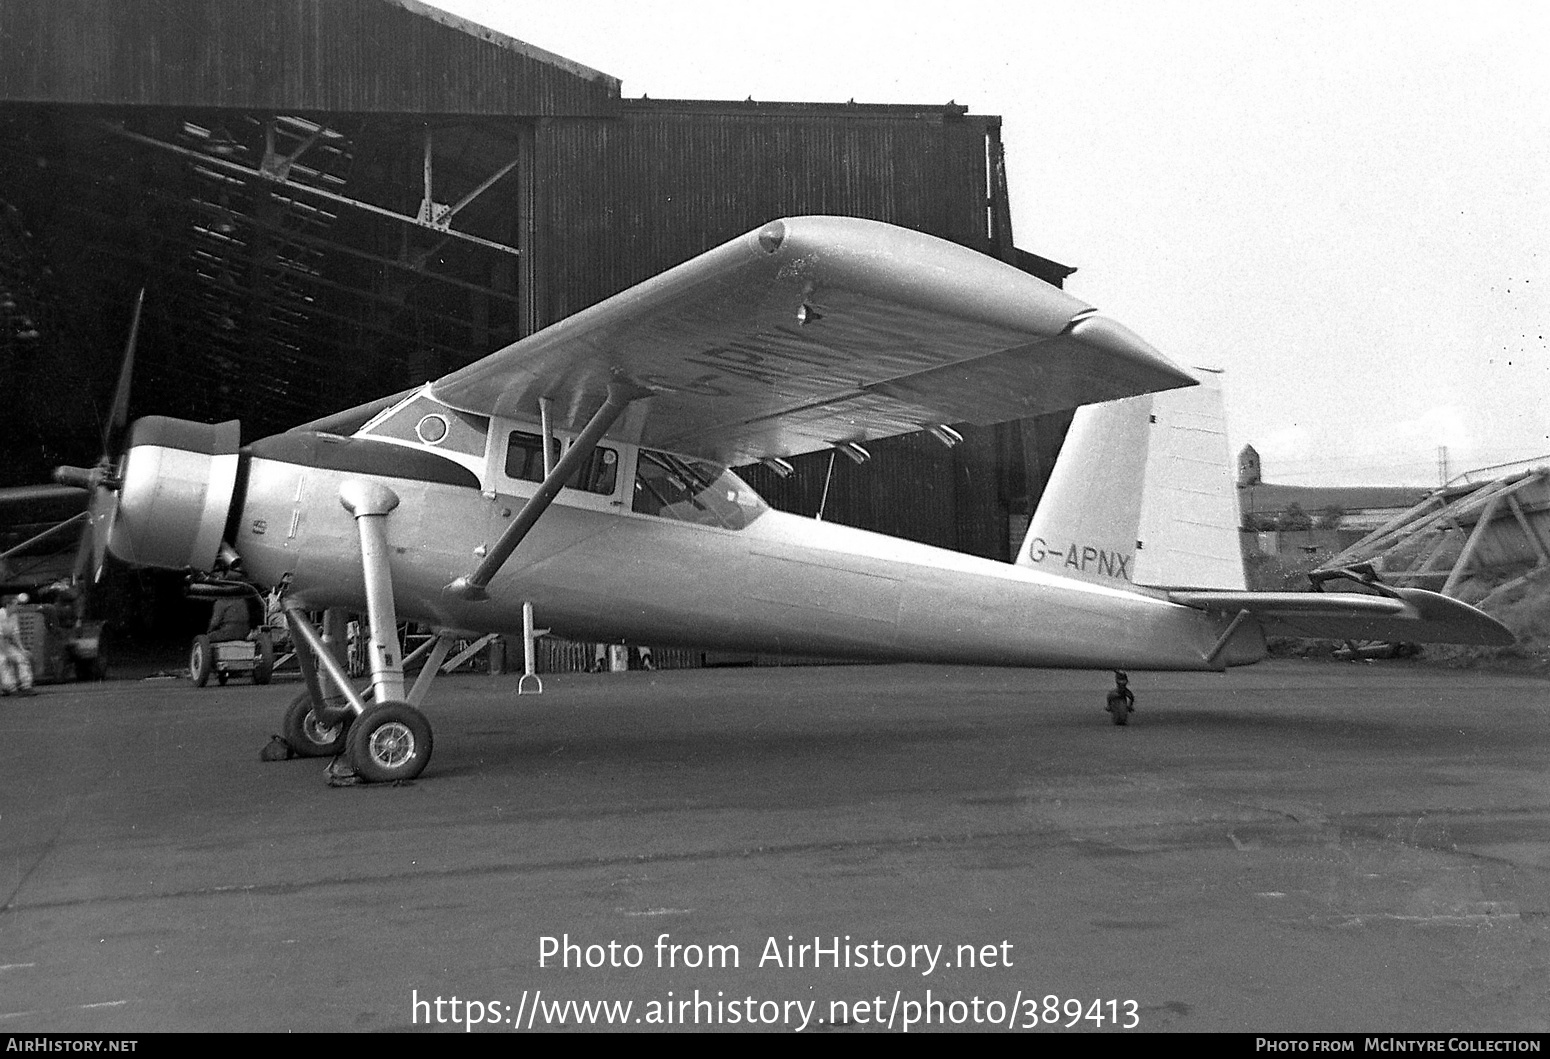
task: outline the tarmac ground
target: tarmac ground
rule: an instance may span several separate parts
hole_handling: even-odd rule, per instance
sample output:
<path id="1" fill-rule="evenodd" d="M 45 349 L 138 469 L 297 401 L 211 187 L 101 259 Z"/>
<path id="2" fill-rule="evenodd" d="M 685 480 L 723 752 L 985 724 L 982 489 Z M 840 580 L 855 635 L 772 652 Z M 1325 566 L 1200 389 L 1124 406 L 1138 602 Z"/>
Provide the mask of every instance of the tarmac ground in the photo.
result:
<path id="1" fill-rule="evenodd" d="M 328 788 L 322 760 L 259 761 L 299 681 L 200 689 L 169 679 L 48 687 L 31 699 L 0 699 L 0 1032 L 206 1030 L 534 1030 L 588 1022 L 622 1028 L 937 1029 L 1328 1031 L 1550 1031 L 1550 685 L 1543 678 L 1389 663 L 1363 665 L 1278 661 L 1224 675 L 1131 674 L 1139 712 L 1121 729 L 1102 710 L 1109 674 L 907 666 L 713 670 L 546 677 L 543 695 L 517 697 L 517 677 L 444 677 L 427 701 L 437 746 L 426 774 L 407 786 Z"/>

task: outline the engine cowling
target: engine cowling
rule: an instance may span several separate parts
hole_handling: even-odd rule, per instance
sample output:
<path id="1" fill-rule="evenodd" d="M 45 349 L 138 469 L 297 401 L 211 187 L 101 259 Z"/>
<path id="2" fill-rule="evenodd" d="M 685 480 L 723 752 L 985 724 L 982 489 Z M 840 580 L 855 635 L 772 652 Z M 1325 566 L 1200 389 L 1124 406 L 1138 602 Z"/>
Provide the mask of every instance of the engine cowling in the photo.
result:
<path id="1" fill-rule="evenodd" d="M 240 425 L 238 421 L 207 424 L 151 415 L 133 422 L 119 475 L 118 503 L 108 539 L 109 549 L 126 562 L 164 568 L 210 570 L 214 568 L 234 498 L 240 461 Z"/>

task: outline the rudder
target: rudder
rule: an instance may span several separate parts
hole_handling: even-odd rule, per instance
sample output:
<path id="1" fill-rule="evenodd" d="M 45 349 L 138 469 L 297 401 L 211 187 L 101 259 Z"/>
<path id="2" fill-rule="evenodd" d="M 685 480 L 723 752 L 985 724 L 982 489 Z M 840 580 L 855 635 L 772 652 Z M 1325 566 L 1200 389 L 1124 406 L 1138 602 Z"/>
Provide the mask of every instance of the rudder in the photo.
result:
<path id="1" fill-rule="evenodd" d="M 1201 385 L 1083 407 L 1076 414 L 1016 562 L 1057 575 L 1112 586 L 1137 585 L 1239 590 L 1245 587 L 1238 533 L 1238 509 L 1228 450 L 1219 372 L 1200 369 Z"/>

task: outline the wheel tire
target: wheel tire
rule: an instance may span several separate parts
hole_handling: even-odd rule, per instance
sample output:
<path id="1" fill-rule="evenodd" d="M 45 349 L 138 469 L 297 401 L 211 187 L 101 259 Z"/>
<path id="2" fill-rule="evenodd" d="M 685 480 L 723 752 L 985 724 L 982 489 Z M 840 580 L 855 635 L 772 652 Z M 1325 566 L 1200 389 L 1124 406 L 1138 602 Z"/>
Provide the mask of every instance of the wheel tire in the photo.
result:
<path id="1" fill-rule="evenodd" d="M 388 701 L 370 707 L 352 723 L 347 737 L 348 757 L 356 772 L 368 782 L 390 782 L 410 780 L 419 775 L 428 762 L 432 751 L 432 729 L 422 713 L 406 702 Z"/>
<path id="2" fill-rule="evenodd" d="M 1132 708 L 1130 701 L 1124 695 L 1117 691 L 1108 692 L 1106 709 L 1111 715 L 1113 724 L 1117 726 L 1124 726 L 1128 724 L 1128 718 Z"/>
<path id="3" fill-rule="evenodd" d="M 229 678 L 229 674 L 224 670 L 217 669 L 215 673 L 215 678 L 219 686 L 223 687 L 227 685 Z"/>
<path id="4" fill-rule="evenodd" d="M 317 721 L 309 692 L 304 690 L 288 706 L 282 724 L 282 736 L 299 757 L 332 757 L 344 751 L 351 723 L 349 718 L 331 727 L 324 727 Z"/>
<path id="5" fill-rule="evenodd" d="M 274 650 L 272 640 L 268 634 L 261 633 L 255 638 L 256 654 L 255 665 L 251 675 L 254 685 L 266 685 L 270 683 L 274 667 Z"/>
<path id="6" fill-rule="evenodd" d="M 214 662 L 213 647 L 207 635 L 199 635 L 194 638 L 190 653 L 189 670 L 191 679 L 196 687 L 204 687 L 208 682 L 214 670 Z"/>

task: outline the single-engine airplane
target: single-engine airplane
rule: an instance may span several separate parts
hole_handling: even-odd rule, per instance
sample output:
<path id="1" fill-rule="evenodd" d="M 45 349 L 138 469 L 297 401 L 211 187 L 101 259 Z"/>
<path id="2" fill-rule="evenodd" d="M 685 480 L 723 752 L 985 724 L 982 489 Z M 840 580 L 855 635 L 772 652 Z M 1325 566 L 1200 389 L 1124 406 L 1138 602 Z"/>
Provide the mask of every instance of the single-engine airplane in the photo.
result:
<path id="1" fill-rule="evenodd" d="M 1132 703 L 1122 670 L 1218 670 L 1263 658 L 1266 633 L 1476 643 L 1511 642 L 1506 628 L 1464 604 L 1428 592 L 1379 586 L 1365 594 L 1245 592 L 1218 392 L 1082 301 L 983 254 L 899 227 L 843 217 L 801 217 L 774 221 L 429 384 L 241 447 L 237 421 L 209 425 L 156 416 L 134 421 L 120 461 L 56 472 L 61 481 L 89 486 L 99 542 L 130 563 L 204 572 L 239 558 L 248 578 L 280 589 L 309 685 L 286 714 L 285 736 L 303 755 L 344 755 L 362 779 L 393 782 L 418 776 L 432 753 L 432 729 L 418 705 L 457 633 L 522 630 L 524 602 L 563 636 L 873 659 L 1116 670 L 1110 709 L 1121 724 Z M 988 424 L 1083 405 L 1015 564 L 996 562 L 772 510 L 726 467 L 760 461 L 789 470 L 783 458 L 831 447 L 862 460 L 868 440 L 921 430 L 952 443 L 952 423 Z M 357 692 L 307 612 L 361 610 L 369 616 L 370 692 Z M 408 691 L 395 628 L 402 616 L 441 631 L 419 678 Z"/>

